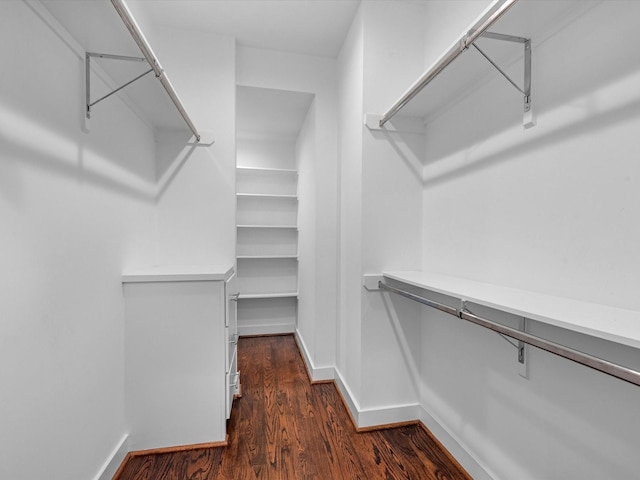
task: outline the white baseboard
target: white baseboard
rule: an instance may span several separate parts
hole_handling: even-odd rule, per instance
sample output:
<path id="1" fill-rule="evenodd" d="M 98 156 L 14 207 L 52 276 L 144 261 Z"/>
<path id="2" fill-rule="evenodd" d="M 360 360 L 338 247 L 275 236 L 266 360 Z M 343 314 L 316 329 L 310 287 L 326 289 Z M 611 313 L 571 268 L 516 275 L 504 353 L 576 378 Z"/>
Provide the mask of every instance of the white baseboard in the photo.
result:
<path id="1" fill-rule="evenodd" d="M 336 368 L 334 380 L 337 388 L 341 394 L 352 417 L 356 423 L 357 426 L 359 426 L 358 421 L 360 409 L 358 404 L 347 384 L 344 380 L 341 374 L 337 368 Z"/>
<path id="2" fill-rule="evenodd" d="M 358 428 L 366 428 L 384 425 L 399 424 L 410 422 L 416 422 L 419 418 L 419 414 L 420 404 L 406 404 L 404 405 L 395 405 L 370 409 L 360 410 L 357 420 Z"/>
<path id="3" fill-rule="evenodd" d="M 129 450 L 129 434 L 127 433 L 122 437 L 106 460 L 101 468 L 94 478 L 94 480 L 111 480 L 124 460 Z"/>
<path id="4" fill-rule="evenodd" d="M 296 328 L 295 335 L 304 362 L 314 381 L 325 380 L 333 380 L 344 400 L 348 409 L 358 428 L 367 428 L 416 421 L 420 421 L 437 439 L 475 480 L 494 480 L 493 476 L 489 474 L 479 461 L 464 448 L 454 435 L 450 434 L 448 430 L 444 427 L 419 403 L 412 404 L 398 405 L 367 409 L 361 409 L 357 401 L 337 367 L 314 367 L 309 355 L 307 347 L 299 331 Z"/>
<path id="5" fill-rule="evenodd" d="M 268 324 L 262 325 L 248 325 L 246 326 L 238 325 L 238 334 L 241 336 L 268 335 L 287 334 L 295 333 L 296 326 L 293 322 L 292 324 L 286 324 L 272 325 Z"/>
<path id="6" fill-rule="evenodd" d="M 315 367 L 309 355 L 307 347 L 298 329 L 296 329 L 295 336 L 304 362 L 313 382 L 318 382 L 334 380 L 335 376 L 335 366 Z"/>
<path id="7" fill-rule="evenodd" d="M 339 390 L 358 428 L 366 428 L 411 422 L 419 421 L 420 408 L 419 404 L 394 405 L 383 407 L 367 409 L 362 409 L 359 405 L 339 371 L 336 370 L 335 379 L 336 386 Z"/>
<path id="8" fill-rule="evenodd" d="M 494 480 L 493 476 L 489 474 L 482 464 L 465 449 L 454 435 L 453 435 L 424 408 L 420 406 L 420 420 L 425 426 L 451 454 L 458 462 L 470 475 L 475 480 Z"/>

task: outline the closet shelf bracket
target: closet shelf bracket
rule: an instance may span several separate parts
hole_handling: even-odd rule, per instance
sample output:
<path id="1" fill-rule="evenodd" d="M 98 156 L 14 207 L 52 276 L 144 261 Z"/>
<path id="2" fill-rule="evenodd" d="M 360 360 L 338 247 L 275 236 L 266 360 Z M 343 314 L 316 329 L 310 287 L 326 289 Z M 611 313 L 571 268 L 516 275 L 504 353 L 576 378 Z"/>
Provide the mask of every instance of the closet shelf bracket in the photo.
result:
<path id="1" fill-rule="evenodd" d="M 526 344 L 520 338 L 516 341 L 512 340 L 509 336 L 499 331 L 494 332 L 517 350 L 518 374 L 524 378 L 528 378 L 526 358 Z M 456 316 L 460 316 L 462 312 L 468 313 L 473 315 L 473 312 L 468 307 L 466 299 L 461 299 L 460 306 Z M 519 322 L 518 331 L 526 333 L 527 320 L 526 317 L 522 317 Z"/>
<path id="2" fill-rule="evenodd" d="M 523 127 L 529 128 L 535 125 L 532 112 L 531 95 L 531 40 L 527 38 L 485 31 L 480 34 L 479 37 L 502 41 L 518 43 L 523 44 L 524 53 L 523 57 L 524 61 L 524 85 L 521 89 L 516 82 L 510 78 L 508 74 L 494 61 L 474 42 L 471 45 L 515 88 L 524 96 L 524 103 L 523 108 L 524 112 L 523 117 Z M 470 30 L 467 35 L 471 37 L 476 31 Z"/>
<path id="3" fill-rule="evenodd" d="M 151 68 L 138 76 L 120 86 L 98 99 L 92 102 L 91 99 L 91 70 L 90 61 L 91 57 L 95 57 L 121 61 L 140 62 L 146 62 L 147 60 L 142 57 L 136 57 L 117 55 L 106 54 L 90 52 L 86 52 L 85 57 L 85 86 L 86 108 L 85 114 L 87 119 L 91 119 L 91 107 L 102 101 L 143 77 L 152 72 L 154 68 Z"/>

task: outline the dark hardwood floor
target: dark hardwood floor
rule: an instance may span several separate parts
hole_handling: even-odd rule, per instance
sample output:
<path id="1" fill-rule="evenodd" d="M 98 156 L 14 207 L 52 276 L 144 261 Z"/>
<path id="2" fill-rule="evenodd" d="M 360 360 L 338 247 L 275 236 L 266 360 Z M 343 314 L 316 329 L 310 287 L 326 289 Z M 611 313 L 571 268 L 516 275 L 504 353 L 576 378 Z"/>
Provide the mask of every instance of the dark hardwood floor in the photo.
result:
<path id="1" fill-rule="evenodd" d="M 238 349 L 238 364 L 242 374 L 242 398 L 236 399 L 229 425 L 229 445 L 225 448 L 208 448 L 179 452 L 129 457 L 116 480 L 214 480 L 271 479 L 276 480 L 389 479 L 471 479 L 420 426 L 414 425 L 362 433 L 356 431 L 333 383 L 310 384 L 308 377 L 293 336 L 240 338 Z"/>

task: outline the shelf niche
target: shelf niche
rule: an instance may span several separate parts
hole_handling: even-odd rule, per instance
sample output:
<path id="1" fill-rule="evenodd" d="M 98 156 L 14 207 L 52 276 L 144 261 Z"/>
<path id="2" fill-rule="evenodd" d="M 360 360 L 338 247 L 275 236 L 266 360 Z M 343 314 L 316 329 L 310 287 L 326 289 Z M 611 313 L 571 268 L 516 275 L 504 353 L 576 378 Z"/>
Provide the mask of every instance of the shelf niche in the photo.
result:
<path id="1" fill-rule="evenodd" d="M 240 335 L 278 334 L 295 332 L 297 326 L 299 269 L 298 254 L 298 182 L 296 141 L 313 99 L 311 94 L 238 86 L 237 91 L 237 119 L 236 218 L 237 232 L 236 255 L 238 278 L 238 330 Z"/>

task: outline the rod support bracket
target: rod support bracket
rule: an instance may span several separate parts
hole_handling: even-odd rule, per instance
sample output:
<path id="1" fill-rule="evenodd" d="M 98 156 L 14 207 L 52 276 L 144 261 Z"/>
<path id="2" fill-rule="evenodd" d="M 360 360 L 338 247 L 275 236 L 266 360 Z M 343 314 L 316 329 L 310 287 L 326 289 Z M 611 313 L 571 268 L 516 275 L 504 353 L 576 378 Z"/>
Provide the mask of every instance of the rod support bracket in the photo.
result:
<path id="1" fill-rule="evenodd" d="M 467 312 L 469 311 L 467 307 L 467 299 L 461 298 L 460 301 L 460 308 L 459 308 L 457 316 L 460 318 L 462 318 L 462 314 L 463 312 Z"/>
<path id="2" fill-rule="evenodd" d="M 135 57 L 119 55 L 115 55 L 91 52 L 85 52 L 85 99 L 86 109 L 85 113 L 86 119 L 91 119 L 91 107 L 114 94 L 143 77 L 154 70 L 151 69 L 148 70 L 129 81 L 111 91 L 100 98 L 92 102 L 91 99 L 91 66 L 90 62 L 92 57 L 104 58 L 113 60 L 135 62 L 146 62 L 146 59 L 142 57 Z"/>
<path id="3" fill-rule="evenodd" d="M 516 82 L 510 78 L 508 74 L 503 70 L 479 47 L 474 42 L 473 45 L 478 52 L 524 96 L 523 105 L 523 124 L 524 128 L 529 128 L 535 125 L 532 109 L 531 86 L 531 61 L 531 40 L 527 38 L 486 31 L 479 35 L 480 38 L 485 38 L 495 40 L 522 44 L 524 53 L 523 58 L 523 88 L 520 88 Z"/>

